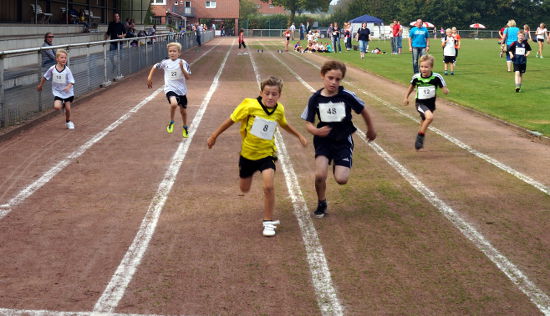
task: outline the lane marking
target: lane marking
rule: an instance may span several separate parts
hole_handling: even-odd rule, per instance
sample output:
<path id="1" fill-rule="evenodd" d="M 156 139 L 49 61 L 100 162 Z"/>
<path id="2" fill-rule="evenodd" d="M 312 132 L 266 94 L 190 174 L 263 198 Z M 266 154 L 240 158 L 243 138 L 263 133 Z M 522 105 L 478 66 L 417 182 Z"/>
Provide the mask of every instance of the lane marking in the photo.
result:
<path id="1" fill-rule="evenodd" d="M 94 307 L 93 312 L 113 312 L 122 298 L 139 265 L 146 251 L 154 233 L 159 218 L 166 201 L 171 190 L 183 161 L 208 105 L 219 84 L 219 79 L 222 73 L 231 49 L 229 49 L 226 54 L 218 71 L 215 76 L 209 89 L 205 97 L 190 126 L 189 138 L 182 140 L 172 158 L 169 166 L 148 209 L 140 226 L 139 230 L 124 257 L 106 288 Z M 234 45 L 234 39 L 230 47 Z"/>
<path id="2" fill-rule="evenodd" d="M 294 214 L 298 221 L 302 233 L 302 237 L 306 251 L 309 268 L 311 272 L 313 286 L 315 290 L 318 305 L 321 311 L 322 315 L 344 315 L 343 308 L 338 298 L 332 279 L 329 267 L 318 235 L 310 216 L 306 201 L 301 190 L 297 176 L 295 172 L 283 139 L 283 138 L 278 128 L 275 135 L 279 156 L 287 187 L 294 209 Z M 261 80 L 258 69 L 250 51 L 249 53 L 250 57 L 255 74 L 257 83 L 259 88 Z"/>
<path id="3" fill-rule="evenodd" d="M 0 315 L 9 316 L 163 316 L 156 314 L 136 314 L 112 313 L 90 312 L 72 312 L 62 311 L 40 310 L 26 310 L 10 309 L 0 308 Z"/>
<path id="4" fill-rule="evenodd" d="M 373 142 L 368 142 L 365 134 L 362 130 L 358 129 L 358 133 L 363 141 L 367 144 L 381 157 L 389 164 L 403 177 L 435 207 L 469 240 L 480 250 L 511 280 L 513 284 L 531 300 L 543 314 L 550 315 L 550 297 L 535 285 L 519 268 L 503 255 L 480 233 L 468 222 L 464 219 L 442 200 L 432 191 L 380 146 Z M 284 64 L 277 56 L 276 59 L 292 73 L 310 92 L 316 91 L 285 63 Z"/>
<path id="5" fill-rule="evenodd" d="M 534 187 L 547 195 L 550 195 L 550 187 L 549 187 L 538 181 L 495 159 L 475 149 L 456 138 L 434 127 L 430 126 L 429 129 L 459 147 L 485 161 L 510 174 L 524 182 Z M 400 114 L 418 123 L 418 119 L 408 113 L 386 101 L 376 95 L 361 88 L 355 84 L 346 80 L 345 82 L 364 94 Z M 318 65 L 303 57 L 293 53 L 292 55 L 310 64 L 316 68 L 321 69 Z"/>
<path id="6" fill-rule="evenodd" d="M 24 188 L 16 195 L 0 207 L 0 220 L 10 213 L 14 207 L 24 202 L 29 197 L 47 183 L 59 173 L 107 135 L 130 118 L 136 113 L 145 105 L 159 94 L 163 90 L 162 86 L 152 93 L 114 122 L 91 138 L 77 149 L 71 153 L 65 158 L 53 166 L 40 177 Z M 216 44 L 190 64 L 194 64 L 220 44 Z"/>

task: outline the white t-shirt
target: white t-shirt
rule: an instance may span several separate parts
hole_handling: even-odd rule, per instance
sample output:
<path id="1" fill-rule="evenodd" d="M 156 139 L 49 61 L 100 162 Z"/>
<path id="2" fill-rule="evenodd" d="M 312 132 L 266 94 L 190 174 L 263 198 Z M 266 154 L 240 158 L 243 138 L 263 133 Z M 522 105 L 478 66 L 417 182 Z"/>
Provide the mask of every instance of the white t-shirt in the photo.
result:
<path id="1" fill-rule="evenodd" d="M 178 95 L 186 95 L 187 93 L 186 81 L 182 71 L 181 71 L 179 63 L 183 60 L 183 66 L 189 74 L 191 74 L 190 65 L 184 60 L 179 58 L 175 60 L 166 59 L 155 65 L 157 69 L 164 69 L 164 82 L 165 80 L 164 91 L 165 93 L 172 92 L 176 93 Z"/>
<path id="2" fill-rule="evenodd" d="M 46 72 L 43 77 L 47 80 L 52 79 L 52 91 L 53 95 L 63 99 L 66 99 L 74 96 L 74 89 L 72 85 L 68 91 L 64 90 L 69 83 L 72 83 L 74 86 L 75 80 L 71 71 L 66 65 L 62 71 L 58 71 L 54 65 L 49 68 Z"/>
<path id="3" fill-rule="evenodd" d="M 536 32 L 537 40 L 540 39 L 544 40 L 545 36 L 547 32 L 547 28 L 541 29 L 543 28 L 538 27 Z"/>
<path id="4" fill-rule="evenodd" d="M 442 43 L 445 43 L 444 49 L 444 56 L 454 56 L 456 55 L 455 42 L 455 38 L 452 36 L 442 37 Z"/>

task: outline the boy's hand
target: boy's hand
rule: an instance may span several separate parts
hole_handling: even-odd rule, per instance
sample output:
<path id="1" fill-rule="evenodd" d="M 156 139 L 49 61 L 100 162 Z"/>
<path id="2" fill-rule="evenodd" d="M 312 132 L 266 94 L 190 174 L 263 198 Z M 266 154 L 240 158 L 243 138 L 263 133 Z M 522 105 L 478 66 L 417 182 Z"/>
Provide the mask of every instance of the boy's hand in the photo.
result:
<path id="1" fill-rule="evenodd" d="M 216 141 L 216 137 L 212 136 L 210 136 L 207 141 L 208 148 L 211 149 L 214 145 Z"/>
<path id="2" fill-rule="evenodd" d="M 36 88 L 37 91 L 42 91 L 42 85 L 39 84 Z"/>
<path id="3" fill-rule="evenodd" d="M 319 128 L 316 130 L 316 134 L 317 136 L 324 137 L 328 136 L 332 128 L 328 126 L 322 126 L 324 127 Z"/>
<path id="4" fill-rule="evenodd" d="M 71 85 L 67 85 L 63 90 L 67 92 L 69 92 L 69 91 L 71 87 Z"/>
<path id="5" fill-rule="evenodd" d="M 370 142 L 376 139 L 377 135 L 374 129 L 368 129 L 366 135 L 369 142 Z"/>
<path id="6" fill-rule="evenodd" d="M 308 142 L 306 138 L 302 135 L 299 135 L 299 140 L 303 147 L 306 147 Z"/>
<path id="7" fill-rule="evenodd" d="M 153 85 L 152 80 L 153 79 L 149 79 L 148 78 L 147 83 L 148 88 L 152 88 Z"/>
<path id="8" fill-rule="evenodd" d="M 409 106 L 409 97 L 408 99 L 407 97 L 403 99 L 403 105 L 407 106 L 408 104 Z"/>

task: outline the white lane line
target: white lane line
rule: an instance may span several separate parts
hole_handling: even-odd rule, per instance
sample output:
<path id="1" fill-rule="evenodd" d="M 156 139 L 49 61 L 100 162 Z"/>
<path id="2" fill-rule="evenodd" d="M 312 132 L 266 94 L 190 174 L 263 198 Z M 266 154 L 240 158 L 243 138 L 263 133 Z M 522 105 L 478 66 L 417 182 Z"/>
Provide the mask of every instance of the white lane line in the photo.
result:
<path id="1" fill-rule="evenodd" d="M 7 316 L 163 316 L 156 314 L 135 314 L 113 313 L 87 312 L 74 312 L 62 311 L 40 310 L 24 310 L 12 309 L 0 308 L 0 315 Z"/>
<path id="2" fill-rule="evenodd" d="M 190 126 L 189 138 L 182 141 L 179 145 L 171 160 L 170 164 L 146 213 L 138 231 L 132 243 L 108 285 L 94 307 L 94 312 L 113 312 L 122 298 L 129 283 L 132 279 L 146 251 L 154 233 L 159 218 L 166 201 L 178 174 L 179 170 L 208 105 L 219 84 L 219 79 L 222 73 L 231 49 L 229 49 L 226 54 L 218 71 L 215 76 L 209 89 L 201 104 Z M 233 39 L 231 46 L 235 43 Z"/>
<path id="3" fill-rule="evenodd" d="M 65 158 L 52 167 L 36 180 L 23 189 L 6 203 L 0 206 L 0 220 L 11 212 L 12 208 L 20 204 L 47 183 L 65 168 L 73 162 L 99 141 L 131 117 L 137 112 L 146 104 L 158 95 L 164 89 L 161 87 L 155 91 L 106 128 L 95 135 Z M 195 63 L 219 45 L 217 43 L 216 45 L 204 53 L 191 64 Z"/>
<path id="4" fill-rule="evenodd" d="M 283 139 L 279 129 L 277 129 L 276 136 L 276 144 L 288 191 L 290 195 L 294 210 L 294 214 L 297 219 L 302 233 L 302 237 L 305 247 L 309 266 L 312 276 L 312 281 L 316 294 L 318 305 L 323 315 L 344 315 L 343 309 L 332 281 L 330 270 L 319 238 L 311 219 L 307 205 L 302 193 L 297 176 L 295 172 Z M 258 85 L 260 87 L 260 76 L 255 61 L 249 52 Z M 272 54 L 275 58 L 281 62 L 276 56 Z"/>
<path id="5" fill-rule="evenodd" d="M 524 182 L 534 187 L 544 193 L 550 196 L 550 187 L 549 187 L 530 177 L 499 161 L 486 154 L 480 152 L 456 138 L 434 127 L 430 126 L 429 129 L 452 143 L 485 161 L 512 175 Z M 345 82 L 357 90 L 402 115 L 418 123 L 418 119 L 408 113 L 384 100 L 374 94 L 363 89 L 348 81 Z M 318 69 L 321 69 L 318 65 L 303 57 L 293 53 L 292 55 L 310 64 Z"/>
<path id="6" fill-rule="evenodd" d="M 540 311 L 546 315 L 550 315 L 550 297 L 535 285 L 519 268 L 503 255 L 479 232 L 443 201 L 400 163 L 384 151 L 382 147 L 372 142 L 368 143 L 365 133 L 358 129 L 358 133 L 363 141 L 367 144 L 402 176 L 452 223 L 457 229 L 490 259 L 512 282 L 518 288 L 538 307 Z M 296 74 L 288 65 L 279 60 L 300 82 L 304 83 L 303 79 Z M 312 87 L 307 82 L 304 86 L 311 91 Z"/>

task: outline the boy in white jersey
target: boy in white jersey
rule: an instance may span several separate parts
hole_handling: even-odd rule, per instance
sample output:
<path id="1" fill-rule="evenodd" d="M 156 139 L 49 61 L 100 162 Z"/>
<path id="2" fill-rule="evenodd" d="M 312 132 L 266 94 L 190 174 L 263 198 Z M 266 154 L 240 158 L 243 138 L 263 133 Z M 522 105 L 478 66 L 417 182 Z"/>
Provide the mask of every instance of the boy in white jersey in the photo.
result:
<path id="1" fill-rule="evenodd" d="M 456 51 L 455 47 L 456 41 L 455 37 L 452 35 L 452 31 L 449 27 L 446 31 L 446 35 L 442 39 L 442 43 L 441 45 L 443 49 L 444 55 L 444 74 L 448 76 L 448 68 L 450 64 L 451 75 L 454 75 L 454 64 L 456 56 Z"/>
<path id="2" fill-rule="evenodd" d="M 307 139 L 288 123 L 286 119 L 283 105 L 277 102 L 281 94 L 283 83 L 281 79 L 272 76 L 262 82 L 260 96 L 256 99 L 248 98 L 244 99 L 228 118 L 214 131 L 207 141 L 208 148 L 212 148 L 216 142 L 217 137 L 236 122 L 241 122 L 241 129 L 242 143 L 239 162 L 240 190 L 245 193 L 250 190 L 253 175 L 257 170 L 261 173 L 263 181 L 264 197 L 263 235 L 270 238 L 276 234 L 275 230 L 280 221 L 273 219 L 274 206 L 275 202 L 274 181 L 276 154 L 276 149 L 274 137 L 277 125 L 298 138 L 303 146 L 307 145 Z"/>
<path id="3" fill-rule="evenodd" d="M 167 45 L 169 58 L 162 61 L 154 65 L 150 71 L 147 81 L 148 88 L 152 88 L 152 76 L 156 69 L 164 69 L 164 79 L 165 83 L 164 88 L 168 101 L 171 106 L 170 111 L 170 121 L 165 130 L 169 133 L 173 133 L 174 129 L 175 110 L 180 105 L 180 111 L 183 123 L 182 136 L 187 139 L 188 135 L 188 131 L 186 110 L 188 101 L 186 96 L 187 92 L 186 80 L 189 80 L 191 72 L 189 64 L 184 60 L 180 58 L 182 46 L 176 42 L 172 42 Z"/>
<path id="4" fill-rule="evenodd" d="M 68 129 L 73 130 L 75 126 L 71 119 L 71 104 L 74 99 L 74 91 L 73 87 L 75 82 L 73 75 L 70 69 L 66 66 L 68 53 L 62 49 L 58 49 L 56 53 L 56 64 L 50 67 L 43 76 L 37 88 L 40 92 L 46 80 L 52 79 L 52 92 L 54 96 L 54 110 L 60 110 L 64 107 L 65 111 L 66 125 Z"/>

